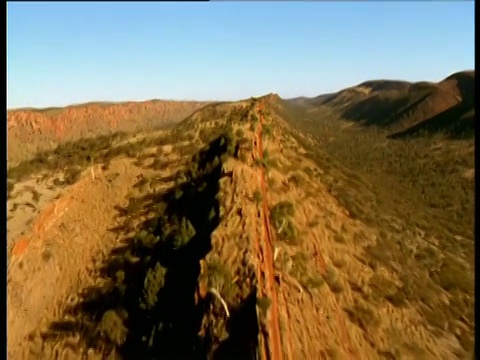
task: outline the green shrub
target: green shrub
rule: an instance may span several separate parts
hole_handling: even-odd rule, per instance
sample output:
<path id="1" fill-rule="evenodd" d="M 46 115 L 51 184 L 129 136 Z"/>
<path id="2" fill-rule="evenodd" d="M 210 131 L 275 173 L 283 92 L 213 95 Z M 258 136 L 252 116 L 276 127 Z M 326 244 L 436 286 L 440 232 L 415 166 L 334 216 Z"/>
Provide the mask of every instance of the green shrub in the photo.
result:
<path id="1" fill-rule="evenodd" d="M 295 211 L 294 209 L 294 205 L 289 201 L 281 201 L 274 206 L 272 207 L 271 212 L 272 216 L 276 218 L 276 217 L 289 216 L 293 216 Z"/>
<path id="2" fill-rule="evenodd" d="M 235 133 L 236 137 L 240 139 L 244 137 L 244 130 L 242 128 L 238 128 Z"/>
<path id="3" fill-rule="evenodd" d="M 143 302 L 141 306 L 146 309 L 152 309 L 156 304 L 158 299 L 157 296 L 158 293 L 164 284 L 164 280 L 167 270 L 158 263 L 157 263 L 154 268 L 149 269 L 145 278 L 143 295 L 144 297 Z"/>
<path id="4" fill-rule="evenodd" d="M 271 208 L 270 213 L 270 220 L 273 226 L 276 230 L 277 236 L 282 240 L 294 243 L 297 236 L 297 232 L 291 218 L 294 214 L 294 207 L 292 203 L 287 201 L 281 201 Z"/>
<path id="5" fill-rule="evenodd" d="M 377 327 L 380 323 L 378 316 L 375 312 L 374 309 L 367 304 L 362 302 L 356 304 L 351 308 L 345 309 L 351 322 L 357 325 L 365 331 L 371 328 Z"/>
<path id="6" fill-rule="evenodd" d="M 255 203 L 260 203 L 262 200 L 262 195 L 260 191 L 260 190 L 256 189 L 258 190 L 255 190 L 253 195 L 254 199 L 257 202 Z"/>
<path id="7" fill-rule="evenodd" d="M 266 138 L 267 138 L 271 137 L 273 133 L 272 126 L 271 124 L 264 124 L 262 127 L 262 135 Z"/>

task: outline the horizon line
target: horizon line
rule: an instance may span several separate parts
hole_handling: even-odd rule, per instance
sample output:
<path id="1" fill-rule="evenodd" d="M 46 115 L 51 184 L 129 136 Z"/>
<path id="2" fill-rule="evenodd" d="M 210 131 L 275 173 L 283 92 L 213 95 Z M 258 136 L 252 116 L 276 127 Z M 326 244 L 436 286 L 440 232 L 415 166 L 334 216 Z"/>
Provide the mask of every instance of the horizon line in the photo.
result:
<path id="1" fill-rule="evenodd" d="M 357 84 L 345 87 L 335 91 L 326 92 L 311 96 L 302 95 L 286 97 L 283 97 L 278 93 L 272 91 L 263 95 L 252 96 L 238 99 L 228 99 L 224 100 L 214 99 L 205 100 L 191 99 L 171 99 L 151 98 L 139 100 L 93 100 L 82 102 L 78 102 L 61 105 L 53 105 L 40 107 L 34 106 L 26 106 L 7 108 L 7 112 L 12 111 L 38 111 L 52 109 L 61 109 L 71 107 L 76 107 L 97 104 L 119 105 L 129 103 L 140 103 L 156 101 L 171 102 L 192 102 L 203 103 L 228 102 L 234 102 L 243 101 L 253 97 L 257 98 L 266 96 L 274 93 L 284 100 L 290 100 L 302 98 L 314 98 L 319 96 L 332 94 L 361 85 L 364 83 L 374 81 L 398 81 L 410 83 L 422 82 L 439 83 L 454 75 L 461 73 L 475 73 L 475 69 L 465 69 L 452 73 L 441 80 L 437 81 L 412 81 L 396 79 L 385 79 L 365 80 Z"/>

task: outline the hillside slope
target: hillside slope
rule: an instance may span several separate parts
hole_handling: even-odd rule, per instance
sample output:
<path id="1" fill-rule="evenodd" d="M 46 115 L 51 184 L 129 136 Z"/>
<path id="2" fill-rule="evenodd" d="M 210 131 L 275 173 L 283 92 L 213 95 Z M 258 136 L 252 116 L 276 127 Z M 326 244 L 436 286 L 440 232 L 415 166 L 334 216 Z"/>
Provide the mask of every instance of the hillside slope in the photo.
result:
<path id="1" fill-rule="evenodd" d="M 87 137 L 93 137 L 121 131 L 126 132 L 148 131 L 174 125 L 207 103 L 197 102 L 185 102 L 153 100 L 142 102 L 110 103 L 92 103 L 70 106 L 62 108 L 34 109 L 19 109 L 7 111 L 8 137 L 8 163 L 17 163 L 28 158 L 37 151 L 51 149 L 60 143 Z"/>
<path id="2" fill-rule="evenodd" d="M 303 99 L 301 103 L 296 99 L 292 99 L 292 104 L 307 106 L 314 108 L 327 107 L 335 112 L 343 119 L 360 123 L 364 125 L 381 127 L 392 133 L 399 133 L 397 137 L 401 135 L 418 135 L 426 132 L 430 133 L 435 132 L 445 133 L 454 138 L 470 137 L 474 136 L 474 117 L 472 113 L 474 109 L 474 89 L 475 73 L 471 71 L 457 72 L 438 83 L 421 82 L 413 83 L 386 80 L 368 81 L 353 87 L 331 94 L 322 95 L 308 100 Z"/>
<path id="3" fill-rule="evenodd" d="M 121 359 L 187 358 L 202 359 L 249 359 L 412 358 L 467 358 L 473 354 L 473 230 L 462 224 L 466 237 L 454 236 L 444 222 L 430 227 L 431 214 L 415 204 L 400 187 L 392 186 L 387 194 L 363 177 L 328 155 L 328 149 L 318 138 L 298 129 L 299 119 L 277 95 L 272 95 L 234 103 L 210 104 L 189 116 L 172 130 L 138 134 L 134 137 L 125 134 L 71 142 L 12 168 L 9 173 L 8 296 L 8 357 L 18 359 L 37 358 L 96 359 L 110 357 Z M 32 219 L 23 234 L 14 231 L 26 214 Z"/>

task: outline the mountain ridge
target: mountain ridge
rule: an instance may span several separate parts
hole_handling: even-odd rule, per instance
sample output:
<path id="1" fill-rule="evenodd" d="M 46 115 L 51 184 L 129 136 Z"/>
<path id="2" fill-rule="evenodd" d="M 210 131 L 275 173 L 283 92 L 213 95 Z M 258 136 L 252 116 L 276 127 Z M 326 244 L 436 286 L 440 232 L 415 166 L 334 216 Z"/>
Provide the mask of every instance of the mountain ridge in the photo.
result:
<path id="1" fill-rule="evenodd" d="M 105 353 L 124 359 L 191 356 L 227 359 L 239 354 L 250 360 L 270 354 L 272 359 L 345 358 L 465 358 L 474 352 L 473 217 L 472 141 L 450 141 L 432 136 L 408 141 L 388 139 L 382 130 L 355 125 L 322 107 L 319 112 L 300 111 L 274 93 L 237 102 L 208 104 L 196 110 L 169 129 L 77 139 L 36 154 L 34 158 L 11 168 L 8 173 L 9 248 L 8 287 L 9 358 L 61 356 L 76 359 L 87 351 L 93 359 L 105 358 Z M 304 114 L 313 118 L 304 126 Z"/>
<path id="2" fill-rule="evenodd" d="M 66 141 L 76 140 L 82 137 L 91 137 L 121 131 L 129 132 L 153 130 L 172 126 L 196 110 L 208 104 L 200 102 L 165 101 L 161 100 L 149 100 L 141 102 L 129 102 L 113 103 L 93 102 L 58 108 L 32 109 L 19 109 L 7 111 L 8 145 L 8 161 L 14 163 L 27 159 L 36 151 L 48 149 Z"/>
<path id="3" fill-rule="evenodd" d="M 289 100 L 292 104 L 305 107 L 310 111 L 314 111 L 323 107 L 335 111 L 340 118 L 367 126 L 375 126 L 384 128 L 392 133 L 418 135 L 418 129 L 427 130 L 432 133 L 443 132 L 455 138 L 460 137 L 473 137 L 474 117 L 468 115 L 474 108 L 475 71 L 461 71 L 450 75 L 438 82 L 410 82 L 395 80 L 370 80 L 334 93 L 321 95 L 308 99 L 304 98 Z M 424 122 L 430 124 L 422 126 Z M 463 126 L 466 131 L 461 131 Z"/>

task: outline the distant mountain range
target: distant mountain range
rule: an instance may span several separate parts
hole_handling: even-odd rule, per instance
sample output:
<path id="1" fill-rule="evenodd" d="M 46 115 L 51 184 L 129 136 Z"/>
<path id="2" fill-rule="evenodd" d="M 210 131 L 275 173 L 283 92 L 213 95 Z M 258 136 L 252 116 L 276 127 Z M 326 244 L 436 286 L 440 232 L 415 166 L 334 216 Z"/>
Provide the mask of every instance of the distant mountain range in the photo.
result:
<path id="1" fill-rule="evenodd" d="M 367 126 L 376 126 L 384 128 L 390 131 L 393 138 L 440 132 L 445 133 L 454 138 L 472 137 L 474 133 L 474 125 L 475 107 L 474 91 L 475 71 L 463 71 L 456 73 L 437 83 L 425 82 L 412 83 L 403 81 L 389 80 L 380 80 L 368 81 L 335 93 L 323 94 L 313 98 L 299 97 L 288 101 L 293 104 L 312 109 L 323 107 L 327 107 L 335 111 L 344 119 L 357 122 Z"/>

